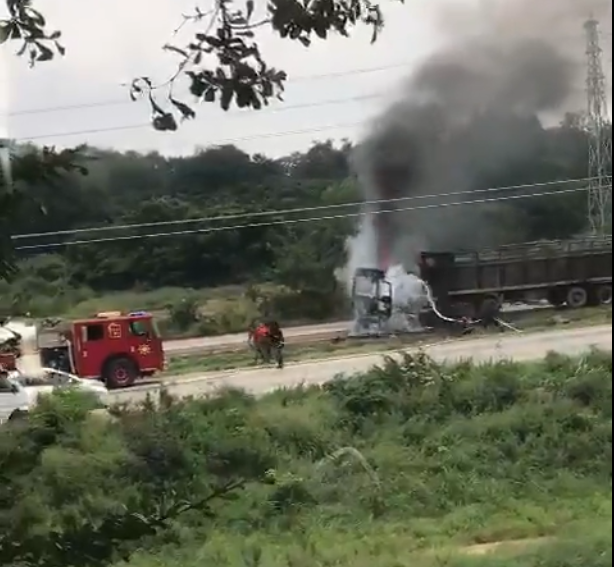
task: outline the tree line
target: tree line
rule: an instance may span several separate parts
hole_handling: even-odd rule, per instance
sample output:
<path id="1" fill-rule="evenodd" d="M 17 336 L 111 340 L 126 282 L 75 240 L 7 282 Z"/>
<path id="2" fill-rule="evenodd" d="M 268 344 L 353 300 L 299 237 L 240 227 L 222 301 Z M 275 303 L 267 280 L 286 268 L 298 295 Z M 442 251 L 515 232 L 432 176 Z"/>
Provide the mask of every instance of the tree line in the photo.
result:
<path id="1" fill-rule="evenodd" d="M 356 218 L 319 218 L 357 213 L 361 189 L 350 168 L 351 143 L 316 142 L 308 149 L 276 160 L 260 154 L 250 155 L 232 145 L 203 149 L 184 157 L 165 157 L 156 153 L 116 152 L 89 147 L 78 150 L 80 169 L 64 171 L 52 178 L 17 170 L 16 192 L 27 198 L 15 198 L 2 210 L 4 228 L 12 235 L 51 233 L 12 241 L 21 270 L 15 275 L 25 286 L 58 281 L 71 288 L 85 287 L 100 292 L 133 289 L 154 289 L 162 286 L 207 287 L 270 281 L 295 289 L 329 291 L 336 286 L 334 271 L 345 263 L 347 238 L 356 230 Z M 523 163 L 501 171 L 490 172 L 487 180 L 476 183 L 474 189 L 586 177 L 588 173 L 588 135 L 571 116 L 558 126 L 541 130 L 540 150 Z M 587 205 L 585 192 L 506 202 L 497 213 L 505 233 L 502 239 L 515 242 L 545 238 L 567 238 L 586 230 Z M 27 145 L 19 148 L 19 156 L 43 156 L 41 149 Z M 262 214 L 290 209 L 316 209 L 293 213 Z M 324 208 L 334 204 L 333 214 Z M 80 232 L 95 226 L 101 230 Z M 137 228 L 121 228 L 131 225 L 145 225 Z"/>

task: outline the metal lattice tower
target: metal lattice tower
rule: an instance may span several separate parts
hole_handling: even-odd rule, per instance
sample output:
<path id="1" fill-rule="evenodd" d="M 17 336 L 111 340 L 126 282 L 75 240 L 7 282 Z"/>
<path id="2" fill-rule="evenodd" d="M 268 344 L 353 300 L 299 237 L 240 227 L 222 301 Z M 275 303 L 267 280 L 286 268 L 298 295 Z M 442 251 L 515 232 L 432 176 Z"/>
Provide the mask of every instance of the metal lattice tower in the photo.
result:
<path id="1" fill-rule="evenodd" d="M 586 32 L 587 77 L 586 81 L 588 106 L 587 111 L 587 124 L 589 136 L 589 162 L 588 213 L 592 234 L 605 234 L 611 221 L 611 177 L 608 171 L 612 153 L 611 136 L 609 132 L 607 95 L 606 94 L 606 81 L 602 61 L 602 52 L 599 35 L 599 22 L 592 17 L 583 25 Z"/>

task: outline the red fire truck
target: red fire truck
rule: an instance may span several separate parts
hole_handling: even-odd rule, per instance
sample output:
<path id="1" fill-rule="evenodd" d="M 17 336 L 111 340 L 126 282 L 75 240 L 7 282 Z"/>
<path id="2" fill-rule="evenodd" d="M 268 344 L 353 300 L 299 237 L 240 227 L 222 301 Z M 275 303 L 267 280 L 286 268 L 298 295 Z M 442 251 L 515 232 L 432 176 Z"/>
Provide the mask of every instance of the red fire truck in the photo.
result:
<path id="1" fill-rule="evenodd" d="M 32 347 L 22 343 L 19 356 L 25 363 L 25 357 L 35 355 L 42 367 L 53 368 L 71 373 L 83 379 L 96 379 L 104 381 L 108 388 L 113 389 L 129 387 L 140 377 L 148 377 L 164 369 L 165 361 L 163 347 L 163 343 L 152 315 L 145 312 L 123 314 L 119 312 L 98 313 L 94 318 L 69 321 L 63 321 L 53 325 L 41 326 L 37 329 L 36 344 Z"/>

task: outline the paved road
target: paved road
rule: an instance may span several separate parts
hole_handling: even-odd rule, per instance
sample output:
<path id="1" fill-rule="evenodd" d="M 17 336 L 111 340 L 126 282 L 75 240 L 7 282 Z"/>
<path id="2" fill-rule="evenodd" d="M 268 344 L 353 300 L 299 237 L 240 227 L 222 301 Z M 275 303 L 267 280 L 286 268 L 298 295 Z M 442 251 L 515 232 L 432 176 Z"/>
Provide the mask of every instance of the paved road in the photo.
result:
<path id="1" fill-rule="evenodd" d="M 187 339 L 166 341 L 164 345 L 165 352 L 175 355 L 187 354 L 200 350 L 212 350 L 217 348 L 237 346 L 245 344 L 247 339 L 246 333 L 237 333 L 210 337 L 203 337 Z M 307 339 L 327 336 L 348 331 L 351 325 L 351 321 L 340 322 L 294 327 L 284 330 L 285 337 L 290 340 L 300 338 Z M 533 306 L 521 305 L 511 305 L 505 307 L 505 312 L 511 312 L 530 309 L 543 309 L 545 306 L 537 305 Z"/>
<path id="2" fill-rule="evenodd" d="M 350 374 L 367 370 L 382 361 L 382 353 L 347 356 L 342 358 L 298 363 L 279 370 L 273 368 L 247 369 L 192 375 L 167 379 L 164 383 L 170 394 L 177 396 L 197 396 L 213 393 L 221 387 L 230 387 L 242 388 L 255 394 L 260 394 L 282 387 L 292 387 L 301 384 L 321 384 L 342 373 Z M 470 357 L 477 361 L 508 359 L 512 358 L 521 361 L 539 358 L 552 351 L 573 355 L 581 353 L 593 346 L 603 349 L 612 350 L 612 325 L 604 326 L 534 333 L 507 335 L 469 340 L 453 340 L 422 347 L 429 355 L 438 360 L 453 361 Z M 160 390 L 158 385 L 148 385 L 114 393 L 113 397 L 116 402 L 136 402 L 145 398 L 148 393 L 154 395 Z M 408 348 L 408 353 L 416 349 Z"/>
<path id="3" fill-rule="evenodd" d="M 199 349 L 209 349 L 246 344 L 247 338 L 247 333 L 239 333 L 237 334 L 230 334 L 211 337 L 202 337 L 187 339 L 165 341 L 164 346 L 165 352 L 176 355 L 192 352 Z M 303 337 L 308 338 L 329 333 L 333 333 L 347 331 L 350 325 L 350 322 L 336 322 L 333 323 L 303 326 L 289 328 L 284 330 L 285 338 L 290 338 Z"/>

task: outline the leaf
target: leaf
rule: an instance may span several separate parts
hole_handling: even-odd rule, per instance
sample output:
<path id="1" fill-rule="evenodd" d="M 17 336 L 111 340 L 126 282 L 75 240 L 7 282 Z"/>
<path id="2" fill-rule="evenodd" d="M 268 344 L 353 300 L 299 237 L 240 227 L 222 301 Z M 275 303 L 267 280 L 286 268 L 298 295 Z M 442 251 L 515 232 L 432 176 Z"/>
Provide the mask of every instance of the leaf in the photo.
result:
<path id="1" fill-rule="evenodd" d="M 226 111 L 230 108 L 234 94 L 234 90 L 233 86 L 231 82 L 226 82 L 222 87 L 221 99 L 220 102 L 222 109 Z"/>
<path id="2" fill-rule="evenodd" d="M 43 62 L 53 60 L 54 54 L 52 50 L 43 44 L 39 42 L 34 42 L 39 51 L 36 57 L 36 62 Z"/>
<path id="3" fill-rule="evenodd" d="M 178 109 L 184 119 L 192 119 L 196 117 L 195 113 L 192 108 L 181 102 L 169 96 L 169 101 Z"/>
<path id="4" fill-rule="evenodd" d="M 154 115 L 158 115 L 163 116 L 167 114 L 159 105 L 155 100 L 153 95 L 151 91 L 150 90 L 149 97 L 149 101 L 152 108 L 152 111 Z"/>
<path id="5" fill-rule="evenodd" d="M 184 57 L 184 58 L 188 58 L 189 56 L 187 52 L 175 46 L 168 44 L 167 44 L 163 46 L 163 50 L 173 52 L 178 54 Z"/>
<path id="6" fill-rule="evenodd" d="M 2 43 L 6 42 L 9 38 L 11 34 L 11 25 L 7 23 L 5 24 L 0 24 L 0 43 Z"/>
<path id="7" fill-rule="evenodd" d="M 246 16 L 247 20 L 250 20 L 253 14 L 255 6 L 254 0 L 247 0 L 246 5 Z"/>
<path id="8" fill-rule="evenodd" d="M 152 121 L 153 126 L 155 130 L 162 131 L 175 131 L 179 128 L 176 121 L 172 114 L 168 113 L 164 113 L 154 117 Z"/>
<path id="9" fill-rule="evenodd" d="M 205 91 L 204 96 L 204 101 L 207 102 L 214 102 L 215 100 L 215 95 L 216 93 L 214 88 L 210 87 Z"/>

